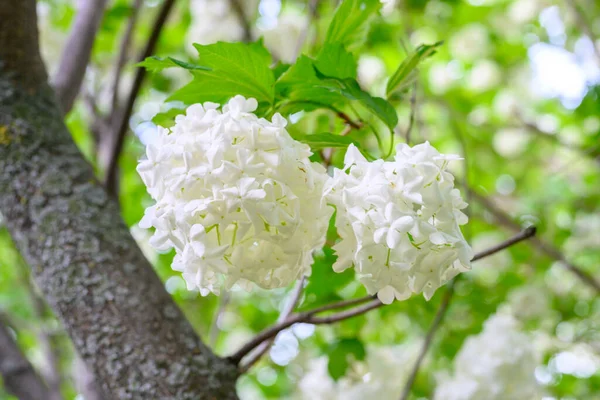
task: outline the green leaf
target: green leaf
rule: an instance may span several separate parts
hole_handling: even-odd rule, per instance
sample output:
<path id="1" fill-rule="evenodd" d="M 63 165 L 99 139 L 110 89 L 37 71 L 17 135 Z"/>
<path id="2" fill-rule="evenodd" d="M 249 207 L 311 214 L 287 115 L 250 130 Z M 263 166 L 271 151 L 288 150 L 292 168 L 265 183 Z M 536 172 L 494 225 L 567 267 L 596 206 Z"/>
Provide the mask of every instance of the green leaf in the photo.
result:
<path id="1" fill-rule="evenodd" d="M 337 105 L 343 104 L 346 99 L 338 93 L 333 92 L 327 88 L 322 86 L 322 82 L 316 75 L 312 59 L 306 56 L 301 56 L 296 63 L 280 76 L 275 85 L 275 90 L 279 105 L 278 111 L 284 114 L 289 114 L 304 110 L 305 111 L 311 111 L 320 108 L 328 108 L 333 109 Z"/>
<path id="2" fill-rule="evenodd" d="M 350 100 L 356 100 L 360 102 L 386 124 L 391 131 L 399 123 L 396 111 L 392 105 L 384 99 L 372 96 L 367 92 L 362 90 L 356 80 L 351 78 L 341 79 L 330 76 L 327 76 L 315 68 L 316 74 L 323 82 L 322 86 L 332 91 L 340 94 Z"/>
<path id="3" fill-rule="evenodd" d="M 279 79 L 281 75 L 287 71 L 291 66 L 292 65 L 285 63 L 279 62 L 274 66 L 272 67 L 273 75 L 274 73 L 275 80 Z"/>
<path id="4" fill-rule="evenodd" d="M 194 71 L 194 78 L 192 82 L 175 92 L 168 100 L 179 100 L 185 103 L 195 103 L 207 101 L 213 101 L 222 104 L 236 95 L 241 95 L 248 98 L 255 98 L 262 106 L 270 106 L 274 100 L 274 86 L 275 80 L 273 71 L 270 69 L 271 57 L 262 42 L 249 43 L 229 43 L 219 42 L 211 45 L 194 45 L 198 51 L 200 62 L 211 70 L 205 71 Z"/>
<path id="5" fill-rule="evenodd" d="M 185 109 L 176 108 L 172 108 L 166 111 L 157 114 L 152 118 L 152 122 L 157 125 L 165 128 L 169 128 L 173 126 L 175 122 L 174 120 L 176 116 L 185 113 Z"/>
<path id="6" fill-rule="evenodd" d="M 350 268 L 340 273 L 334 272 L 332 266 L 337 257 L 331 248 L 325 247 L 322 254 L 316 254 L 311 274 L 304 292 L 306 296 L 305 300 L 300 309 L 303 310 L 340 300 L 342 299 L 336 292 L 343 288 L 353 280 L 355 275 L 354 269 Z"/>
<path id="7" fill-rule="evenodd" d="M 327 44 L 324 46 L 319 54 L 315 63 L 316 68 L 324 74 L 330 76 L 342 79 L 349 78 L 356 78 L 357 68 L 357 64 L 353 55 L 346 50 L 341 44 L 335 43 L 337 44 Z"/>
<path id="8" fill-rule="evenodd" d="M 327 31 L 325 40 L 325 44 L 339 43 L 343 45 L 347 48 L 353 48 L 359 45 L 366 37 L 370 20 L 375 14 L 381 5 L 379 0 L 344 0 L 337 9 Z"/>
<path id="9" fill-rule="evenodd" d="M 335 380 L 337 380 L 345 375 L 350 363 L 356 360 L 365 360 L 366 352 L 363 342 L 355 338 L 343 338 L 331 346 L 329 350 L 328 371 L 331 377 Z"/>
<path id="10" fill-rule="evenodd" d="M 167 68 L 177 67 L 181 67 L 190 70 L 199 70 L 210 71 L 210 68 L 204 66 L 198 65 L 193 64 L 178 60 L 171 57 L 164 58 L 156 56 L 152 56 L 145 59 L 145 60 L 135 65 L 137 66 L 145 68 L 149 71 L 154 73 L 159 72 Z"/>
<path id="11" fill-rule="evenodd" d="M 420 62 L 434 54 L 435 54 L 436 50 L 443 42 L 441 41 L 431 45 L 421 45 L 401 63 L 388 82 L 386 90 L 386 94 L 388 98 L 396 91 L 406 86 L 403 84 L 408 80 L 412 72 L 413 72 Z"/>
<path id="12" fill-rule="evenodd" d="M 309 145 L 312 150 L 320 150 L 326 148 L 345 148 L 354 143 L 356 145 L 357 143 L 348 136 L 342 136 L 329 133 L 325 133 L 311 134 L 310 135 L 294 133 L 290 131 L 291 136 L 296 140 Z"/>

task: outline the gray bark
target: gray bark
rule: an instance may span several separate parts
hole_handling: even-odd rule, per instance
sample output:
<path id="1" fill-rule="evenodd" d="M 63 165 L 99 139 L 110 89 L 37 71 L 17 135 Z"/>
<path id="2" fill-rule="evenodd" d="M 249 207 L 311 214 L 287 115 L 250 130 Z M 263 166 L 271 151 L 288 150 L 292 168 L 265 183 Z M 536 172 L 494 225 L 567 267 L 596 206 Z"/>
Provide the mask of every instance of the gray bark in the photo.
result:
<path id="1" fill-rule="evenodd" d="M 121 218 L 118 206 L 106 193 L 73 142 L 62 120 L 62 113 L 48 84 L 38 50 L 34 0 L 0 0 L 0 21 L 11 20 L 12 24 L 0 24 L 0 181 L 0 211 L 17 246 L 31 267 L 34 278 L 52 309 L 62 322 L 81 357 L 94 373 L 106 396 L 117 399 L 235 399 L 236 367 L 231 361 L 217 357 L 203 344 L 170 296 L 137 246 Z"/>
<path id="2" fill-rule="evenodd" d="M 49 393 L 45 385 L 32 366 L 22 353 L 8 330 L 0 320 L 0 375 L 2 376 L 6 390 L 17 397 L 22 400 L 36 400 L 48 398 Z"/>

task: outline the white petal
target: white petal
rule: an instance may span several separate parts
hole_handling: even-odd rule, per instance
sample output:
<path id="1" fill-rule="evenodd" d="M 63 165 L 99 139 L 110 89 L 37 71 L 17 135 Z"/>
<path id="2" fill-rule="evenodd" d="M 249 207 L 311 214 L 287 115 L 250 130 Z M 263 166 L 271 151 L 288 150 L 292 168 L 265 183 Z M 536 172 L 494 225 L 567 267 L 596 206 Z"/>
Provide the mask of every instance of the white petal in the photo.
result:
<path id="1" fill-rule="evenodd" d="M 377 294 L 378 299 L 384 304 L 390 304 L 394 301 L 395 297 L 395 293 L 393 287 L 388 285 L 379 290 Z"/>

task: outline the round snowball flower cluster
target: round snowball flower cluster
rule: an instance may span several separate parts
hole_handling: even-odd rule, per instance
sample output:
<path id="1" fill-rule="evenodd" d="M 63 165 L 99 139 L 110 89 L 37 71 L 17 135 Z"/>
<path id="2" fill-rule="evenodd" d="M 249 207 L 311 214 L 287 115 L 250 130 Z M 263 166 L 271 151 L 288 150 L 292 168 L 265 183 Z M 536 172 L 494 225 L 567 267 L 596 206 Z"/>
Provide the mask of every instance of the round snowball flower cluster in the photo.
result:
<path id="1" fill-rule="evenodd" d="M 462 199 L 458 189 L 454 188 L 454 176 L 446 170 L 450 161 L 459 157 L 450 155 L 442 155 L 427 142 L 413 147 L 403 144 L 397 145 L 395 160 L 388 162 L 381 160 L 368 162 L 355 146 L 351 145 L 346 152 L 344 170 L 336 169 L 325 189 L 325 197 L 336 209 L 336 227 L 341 240 L 333 247 L 338 257 L 333 269 L 338 272 L 354 266 L 358 278 L 371 294 L 377 294 L 382 303 L 390 304 L 394 299 L 403 300 L 421 291 L 428 300 L 437 288 L 459 273 L 468 270 L 473 253 L 463 236 L 459 226 L 467 222 L 467 216 L 460 211 L 467 205 Z"/>
<path id="2" fill-rule="evenodd" d="M 209 103 L 191 105 L 184 115 L 178 116 L 172 129 L 158 128 L 157 139 L 146 147 L 147 159 L 141 160 L 137 169 L 156 204 L 147 209 L 139 226 L 156 229 L 150 243 L 158 250 L 176 249 L 172 269 L 181 271 L 189 289 L 198 289 L 203 296 L 211 292 L 218 294 L 222 285 L 230 287 L 237 282 L 248 289 L 250 281 L 264 288 L 283 287 L 310 271 L 313 251 L 323 246 L 332 210 L 322 202 L 323 187 L 327 179 L 325 168 L 308 160 L 311 152 L 309 147 L 292 139 L 285 128 L 286 120 L 277 114 L 269 121 L 253 114 L 257 107 L 256 100 L 236 96 L 219 110 L 219 104 Z"/>
<path id="3" fill-rule="evenodd" d="M 528 335 L 520 331 L 516 320 L 510 314 L 495 314 L 485 322 L 483 331 L 478 335 L 468 338 L 454 360 L 455 370 L 454 376 L 443 379 L 436 389 L 434 400 L 493 400 L 516 399 L 530 399 L 539 398 L 540 394 L 539 389 L 535 376 L 535 369 L 537 365 L 537 358 Z"/>

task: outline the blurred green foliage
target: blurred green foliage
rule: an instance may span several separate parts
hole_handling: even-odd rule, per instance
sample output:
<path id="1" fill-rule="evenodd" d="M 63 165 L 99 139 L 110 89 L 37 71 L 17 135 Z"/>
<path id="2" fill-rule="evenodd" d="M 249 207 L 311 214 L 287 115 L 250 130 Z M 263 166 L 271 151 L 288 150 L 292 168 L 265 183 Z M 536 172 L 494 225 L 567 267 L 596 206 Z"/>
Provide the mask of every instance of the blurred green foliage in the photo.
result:
<path id="1" fill-rule="evenodd" d="M 191 48 L 194 24 L 210 23 L 195 19 L 193 9 L 200 2 L 180 0 L 161 38 L 156 55 L 163 58 L 145 62 L 159 69 L 173 57 L 180 67 L 149 75 L 138 100 L 131 126 L 153 119 L 143 108 L 162 103 L 167 97 L 185 102 L 221 100 L 236 94 L 258 97 L 266 116 L 276 109 L 291 116 L 290 133 L 314 147 L 316 160 L 322 159 L 321 148 L 332 146 L 331 165 L 341 167 L 345 146 L 354 142 L 375 156 L 387 153 L 392 135 L 384 127 L 395 128 L 397 111 L 396 142 L 404 141 L 409 130 L 412 144 L 428 140 L 441 151 L 462 154 L 465 162 L 454 171 L 460 181 L 491 200 L 511 219 L 522 225 L 535 224 L 542 240 L 559 249 L 569 261 L 600 278 L 600 85 L 600 57 L 588 47 L 587 60 L 578 48 L 585 47 L 585 33 L 568 3 L 548 0 L 491 0 L 465 1 L 416 0 L 398 1 L 393 12 L 380 14 L 378 1 L 370 0 L 359 16 L 344 8 L 334 19 L 335 1 L 316 1 L 314 13 L 303 0 L 251 2 L 255 10 L 249 21 L 254 37 L 265 36 L 264 44 L 274 55 L 273 61 L 261 44 L 209 44 Z M 455 298 L 414 386 L 413 398 L 432 398 L 436 373 L 446 370 L 467 336 L 480 332 L 483 322 L 500 307 L 509 307 L 531 333 L 544 356 L 539 365 L 547 395 L 557 399 L 594 399 L 600 391 L 600 302 L 594 292 L 566 270 L 560 262 L 536 250 L 530 243 L 522 243 L 478 263 L 457 282 Z M 336 380 L 345 374 L 352 362 L 363 360 L 369 347 L 417 343 L 435 316 L 441 297 L 439 292 L 428 303 L 420 295 L 335 325 L 318 327 L 310 336 L 297 335 L 298 348 L 286 360 L 265 358 L 239 383 L 242 398 L 291 398 L 308 359 L 326 354 L 329 374 Z M 134 168 L 144 149 L 138 137 L 130 134 L 120 162 L 120 200 L 124 218 L 170 292 L 207 343 L 217 322 L 216 353 L 231 354 L 247 339 L 276 320 L 290 290 L 247 292 L 233 291 L 227 304 L 213 295 L 202 297 L 186 290 L 184 281 L 170 267 L 173 254 L 154 254 L 147 244 L 148 234 L 135 227 L 150 200 Z M 36 313 L 27 271 L 4 226 L 0 233 L 0 312 L 7 316 L 25 353 L 41 371 L 46 362 L 37 332 L 45 331 L 55 339 L 65 398 L 75 398 L 72 346 L 56 319 Z M 104 82 L 112 76 L 125 25 L 132 11 L 129 0 L 111 1 L 100 28 L 83 91 L 92 97 L 99 112 L 109 111 L 110 90 Z M 330 268 L 335 256 L 328 246 L 317 257 L 299 306 L 300 310 L 367 294 L 350 269 L 337 275 Z M 556 91 L 543 94 L 543 72 L 535 69 L 535 52 L 550 48 L 570 54 L 582 74 L 591 71 L 578 100 L 567 99 Z M 76 9 L 73 1 L 45 0 L 39 3 L 42 47 L 50 72 L 55 68 Z M 507 238 L 511 233 L 483 204 L 464 192 L 472 219 L 464 232 L 478 251 Z M 104 166 L 100 165 L 91 126 L 95 118 L 82 98 L 65 120 L 77 144 L 101 176 Z M 132 82 L 136 54 L 144 46 L 159 1 L 148 0 L 140 13 L 128 65 L 124 69 L 125 88 Z M 577 374 L 557 364 L 556 355 L 582 345 L 595 363 L 593 374 Z M 585 17 L 600 48 L 600 4 L 586 0 Z M 344 121 L 339 118 L 340 110 L 367 121 L 375 128 L 354 130 L 343 138 Z M 300 45 L 305 55 L 291 67 L 277 54 Z M 277 31 L 286 18 L 299 19 L 301 30 Z M 157 112 L 165 124 L 181 111 L 181 107 Z M 542 306 L 518 294 L 533 288 Z M 268 5 L 280 4 L 279 12 L 266 12 Z M 560 81 L 566 74 L 558 70 L 550 78 Z M 546 21 L 549 12 L 557 12 L 558 19 Z M 368 119 L 373 112 L 384 124 Z M 222 50 L 230 56 L 210 58 Z M 236 76 L 229 87 L 222 81 Z M 0 399 L 11 398 L 0 390 Z"/>

